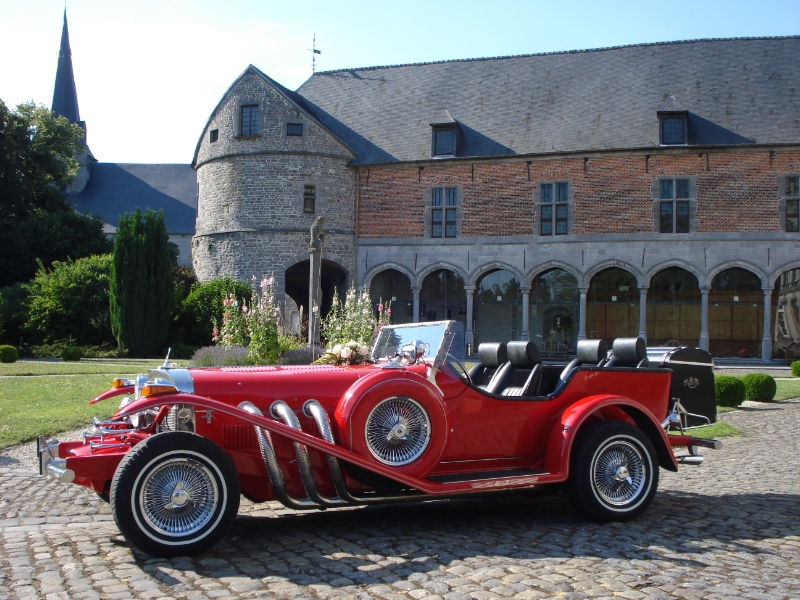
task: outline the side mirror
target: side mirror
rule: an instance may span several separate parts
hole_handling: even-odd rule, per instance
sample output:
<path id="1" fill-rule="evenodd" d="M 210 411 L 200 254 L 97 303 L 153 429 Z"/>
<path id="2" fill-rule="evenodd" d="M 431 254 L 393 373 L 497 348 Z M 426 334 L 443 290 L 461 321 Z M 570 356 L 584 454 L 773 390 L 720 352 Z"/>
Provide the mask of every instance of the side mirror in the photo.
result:
<path id="1" fill-rule="evenodd" d="M 424 342 L 418 340 L 414 340 L 411 342 L 401 347 L 401 355 L 408 360 L 409 364 L 413 364 L 426 355 L 429 351 L 428 345 Z"/>

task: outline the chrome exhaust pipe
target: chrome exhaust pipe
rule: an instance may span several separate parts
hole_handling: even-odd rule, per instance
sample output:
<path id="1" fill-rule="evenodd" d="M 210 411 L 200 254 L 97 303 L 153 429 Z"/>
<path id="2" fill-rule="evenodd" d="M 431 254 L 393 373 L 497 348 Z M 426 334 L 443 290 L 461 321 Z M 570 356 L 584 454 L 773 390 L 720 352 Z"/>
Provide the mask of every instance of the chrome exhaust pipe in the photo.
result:
<path id="1" fill-rule="evenodd" d="M 272 488 L 277 500 L 287 507 L 296 510 L 302 510 L 321 509 L 321 505 L 308 499 L 296 499 L 289 494 L 286 488 L 285 480 L 282 473 L 272 444 L 270 432 L 254 424 L 255 432 L 262 457 Z M 244 401 L 238 405 L 239 408 L 257 416 L 265 416 L 252 402 Z"/>
<path id="2" fill-rule="evenodd" d="M 677 457 L 679 463 L 689 465 L 698 466 L 702 464 L 704 460 L 704 456 L 700 455 L 685 455 L 683 456 Z"/>
<path id="3" fill-rule="evenodd" d="M 310 399 L 303 404 L 303 414 L 309 418 L 313 418 L 320 432 L 322 438 L 327 442 L 336 445 L 327 413 L 317 400 Z M 333 485 L 339 497 L 345 501 L 352 504 L 361 504 L 365 502 L 351 495 L 346 486 L 341 465 L 338 459 L 331 455 L 325 454 L 329 469 Z"/>
<path id="4" fill-rule="evenodd" d="M 302 485 L 309 499 L 324 507 L 329 506 L 341 506 L 348 503 L 340 497 L 330 498 L 322 495 L 318 491 L 307 447 L 299 442 L 293 442 Z M 269 410 L 272 416 L 281 420 L 287 425 L 298 431 L 302 430 L 299 420 L 288 404 L 281 400 L 275 400 Z"/>

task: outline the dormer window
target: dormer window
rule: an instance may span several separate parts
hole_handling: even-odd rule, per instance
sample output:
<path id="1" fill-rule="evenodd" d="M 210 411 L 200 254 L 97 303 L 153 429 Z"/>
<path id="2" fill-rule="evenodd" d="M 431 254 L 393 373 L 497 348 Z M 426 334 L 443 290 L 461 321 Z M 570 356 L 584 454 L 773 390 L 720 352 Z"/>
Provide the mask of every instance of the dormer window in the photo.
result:
<path id="1" fill-rule="evenodd" d="M 451 156 L 455 155 L 455 133 L 454 128 L 442 128 L 440 129 L 434 129 L 433 133 L 434 139 L 434 149 L 433 156 Z"/>
<path id="2" fill-rule="evenodd" d="M 659 121 L 659 137 L 661 145 L 684 145 L 688 143 L 688 111 L 683 107 L 671 96 L 665 106 L 657 113 Z"/>
<path id="3" fill-rule="evenodd" d="M 452 157 L 457 156 L 460 133 L 460 129 L 457 123 L 446 110 L 441 117 L 430 124 L 432 128 L 432 138 L 431 157 Z"/>

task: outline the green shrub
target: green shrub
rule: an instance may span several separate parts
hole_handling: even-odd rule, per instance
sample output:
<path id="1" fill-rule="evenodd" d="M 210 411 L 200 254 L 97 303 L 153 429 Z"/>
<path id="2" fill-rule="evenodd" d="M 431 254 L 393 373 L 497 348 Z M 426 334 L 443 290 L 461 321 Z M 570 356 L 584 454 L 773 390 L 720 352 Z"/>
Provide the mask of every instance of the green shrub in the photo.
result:
<path id="1" fill-rule="evenodd" d="M 27 329 L 35 338 L 35 342 L 52 343 L 56 340 L 72 339 L 75 345 L 99 344 L 113 340 L 109 322 L 109 278 L 111 263 L 111 255 L 99 255 L 63 262 L 55 261 L 50 269 L 40 268 L 33 282 L 29 283 L 30 299 Z"/>
<path id="2" fill-rule="evenodd" d="M 5 363 L 12 363 L 17 361 L 19 357 L 18 351 L 15 347 L 8 345 L 2 345 L 0 348 L 0 362 Z"/>
<path id="3" fill-rule="evenodd" d="M 18 283 L 12 286 L 0 288 L 0 295 L 3 299 L 0 308 L 2 314 L 3 328 L 0 332 L 0 341 L 15 345 L 20 344 L 25 332 L 25 325 L 28 319 L 30 286 L 26 284 Z"/>
<path id="4" fill-rule="evenodd" d="M 732 376 L 721 375 L 715 377 L 715 385 L 716 401 L 717 405 L 721 406 L 738 407 L 745 399 L 745 388 L 744 384 L 740 378 Z"/>
<path id="5" fill-rule="evenodd" d="M 78 347 L 74 346 L 65 346 L 61 352 L 61 356 L 62 360 L 67 361 L 79 361 L 82 357 L 82 349 Z"/>
<path id="6" fill-rule="evenodd" d="M 60 358 L 65 347 L 75 345 L 66 340 L 58 340 L 50 344 L 34 345 L 29 347 L 29 354 L 35 358 L 47 359 Z M 118 349 L 116 344 L 108 343 L 103 345 L 93 346 L 78 346 L 81 352 L 81 358 L 117 358 L 124 355 L 119 353 Z"/>
<path id="7" fill-rule="evenodd" d="M 214 323 L 221 324 L 223 316 L 223 298 L 229 298 L 229 294 L 233 293 L 238 302 L 241 303 L 250 298 L 251 290 L 249 283 L 226 277 L 206 282 L 198 282 L 193 284 L 187 297 L 183 300 L 181 312 L 175 320 L 175 327 L 182 331 L 182 342 L 189 345 L 202 346 L 209 346 L 212 342 Z"/>
<path id="8" fill-rule="evenodd" d="M 752 373 L 741 378 L 745 388 L 745 396 L 747 400 L 763 402 L 771 402 L 775 396 L 777 390 L 777 386 L 773 377 L 762 373 Z"/>
<path id="9" fill-rule="evenodd" d="M 792 375 L 796 377 L 800 377 L 800 360 L 798 361 L 793 361 L 790 366 L 790 368 Z"/>
<path id="10" fill-rule="evenodd" d="M 248 358 L 249 351 L 246 347 L 238 346 L 209 346 L 198 349 L 192 357 L 191 361 L 192 365 L 200 367 L 225 366 L 238 366 L 250 364 Z"/>

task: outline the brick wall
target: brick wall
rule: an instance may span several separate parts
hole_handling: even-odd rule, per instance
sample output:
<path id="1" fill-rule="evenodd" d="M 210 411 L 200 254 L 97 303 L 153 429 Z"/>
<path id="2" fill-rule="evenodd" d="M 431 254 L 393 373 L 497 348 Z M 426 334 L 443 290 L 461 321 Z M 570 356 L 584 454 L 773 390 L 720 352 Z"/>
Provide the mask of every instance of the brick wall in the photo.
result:
<path id="1" fill-rule="evenodd" d="M 359 238 L 416 238 L 425 236 L 423 194 L 430 186 L 455 185 L 463 190 L 463 236 L 512 236 L 536 234 L 538 224 L 533 206 L 537 181 L 569 180 L 574 190 L 574 234 L 623 234 L 653 232 L 652 182 L 664 175 L 691 176 L 697 181 L 697 232 L 779 231 L 777 176 L 800 171 L 800 153 L 759 151 L 725 152 L 619 156 L 600 156 L 530 161 L 437 164 L 423 167 L 363 167 L 359 169 Z"/>

